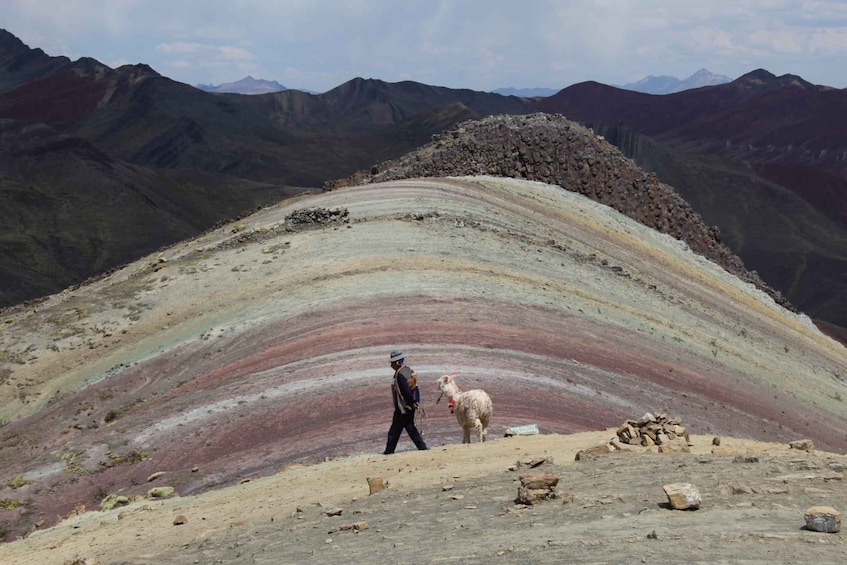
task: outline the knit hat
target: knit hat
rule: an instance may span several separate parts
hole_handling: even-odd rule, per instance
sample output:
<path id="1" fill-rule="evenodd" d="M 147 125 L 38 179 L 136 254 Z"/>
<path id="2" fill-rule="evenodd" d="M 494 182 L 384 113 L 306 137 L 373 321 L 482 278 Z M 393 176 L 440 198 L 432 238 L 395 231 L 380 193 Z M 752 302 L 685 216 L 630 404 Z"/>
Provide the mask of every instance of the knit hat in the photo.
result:
<path id="1" fill-rule="evenodd" d="M 390 362 L 394 362 L 403 360 L 404 359 L 404 355 L 402 351 L 400 350 L 393 350 L 390 355 Z"/>

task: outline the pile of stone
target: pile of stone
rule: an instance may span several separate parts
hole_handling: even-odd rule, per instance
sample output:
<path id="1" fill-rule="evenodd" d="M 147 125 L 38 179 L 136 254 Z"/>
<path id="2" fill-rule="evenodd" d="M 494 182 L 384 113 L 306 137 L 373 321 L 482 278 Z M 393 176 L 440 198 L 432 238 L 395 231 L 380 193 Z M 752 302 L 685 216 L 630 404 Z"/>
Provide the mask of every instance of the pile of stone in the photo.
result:
<path id="1" fill-rule="evenodd" d="M 296 210 L 285 217 L 286 231 L 295 231 L 304 227 L 317 225 L 318 226 L 330 224 L 348 223 L 350 221 L 349 212 L 346 208 L 342 207 L 327 208 L 317 207 Z"/>
<path id="2" fill-rule="evenodd" d="M 557 497 L 556 486 L 559 480 L 556 476 L 549 472 L 542 472 L 523 475 L 520 476 L 520 486 L 518 490 L 518 495 L 516 503 L 531 506 L 550 499 L 554 499 Z"/>
<path id="3" fill-rule="evenodd" d="M 666 414 L 646 412 L 639 420 L 627 419 L 616 431 L 616 437 L 611 440 L 610 444 L 618 450 L 625 451 L 627 446 L 641 446 L 646 447 L 659 446 L 659 452 L 672 451 L 689 451 L 690 442 L 688 432 L 681 424 L 681 418 L 677 417 L 669 418 Z"/>

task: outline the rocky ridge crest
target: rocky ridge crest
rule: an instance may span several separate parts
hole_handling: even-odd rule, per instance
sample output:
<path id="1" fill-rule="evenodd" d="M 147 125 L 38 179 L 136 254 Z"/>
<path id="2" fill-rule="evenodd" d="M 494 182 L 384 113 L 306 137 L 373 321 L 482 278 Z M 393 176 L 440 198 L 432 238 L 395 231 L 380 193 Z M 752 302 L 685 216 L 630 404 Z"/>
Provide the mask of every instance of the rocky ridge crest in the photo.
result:
<path id="1" fill-rule="evenodd" d="M 643 224 L 684 242 L 696 253 L 716 263 L 732 274 L 764 291 L 777 303 L 793 312 L 798 312 L 782 294 L 765 283 L 756 272 L 747 270 L 742 260 L 722 242 L 719 228 L 705 224 L 700 216 L 671 186 L 661 183 L 655 174 L 645 172 L 613 146 L 590 130 L 557 114 L 536 113 L 527 115 L 499 115 L 461 123 L 452 129 L 433 136 L 431 143 L 398 159 L 384 162 L 346 178 L 326 183 L 325 190 L 349 186 L 409 178 L 478 175 L 490 175 L 539 181 L 560 186 L 609 206 Z"/>

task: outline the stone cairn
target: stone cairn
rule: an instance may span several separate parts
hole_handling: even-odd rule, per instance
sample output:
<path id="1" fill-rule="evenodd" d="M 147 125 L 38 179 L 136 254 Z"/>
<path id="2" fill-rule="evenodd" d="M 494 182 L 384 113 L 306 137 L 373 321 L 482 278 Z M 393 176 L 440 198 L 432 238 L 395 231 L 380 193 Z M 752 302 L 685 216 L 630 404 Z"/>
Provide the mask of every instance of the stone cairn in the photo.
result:
<path id="1" fill-rule="evenodd" d="M 638 420 L 627 419 L 616 431 L 616 437 L 610 441 L 611 446 L 618 450 L 626 450 L 625 446 L 641 446 L 645 447 L 658 446 L 660 452 L 675 451 L 689 452 L 690 441 L 688 431 L 681 425 L 682 421 L 680 417 L 669 417 L 663 413 L 655 413 L 647 412 Z"/>
<path id="2" fill-rule="evenodd" d="M 616 431 L 616 435 L 608 442 L 599 444 L 577 452 L 575 461 L 591 459 L 614 452 L 641 452 L 657 448 L 659 453 L 676 452 L 690 452 L 691 445 L 688 432 L 681 424 L 681 418 L 677 417 L 668 418 L 666 414 L 649 412 L 637 420 L 627 419 Z"/>

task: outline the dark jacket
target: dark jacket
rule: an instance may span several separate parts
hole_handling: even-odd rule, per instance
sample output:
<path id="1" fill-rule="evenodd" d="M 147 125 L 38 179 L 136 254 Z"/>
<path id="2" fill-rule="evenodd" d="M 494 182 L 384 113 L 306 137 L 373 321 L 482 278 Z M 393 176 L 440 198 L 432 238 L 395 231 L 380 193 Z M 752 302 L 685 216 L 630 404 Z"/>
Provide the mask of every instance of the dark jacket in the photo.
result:
<path id="1" fill-rule="evenodd" d="M 407 366 L 403 366 L 395 372 L 394 379 L 392 386 L 392 393 L 395 410 L 405 414 L 414 410 L 416 405 L 419 401 L 419 392 L 416 388 L 414 392 L 409 386 L 408 379 L 412 374 L 411 368 Z"/>

